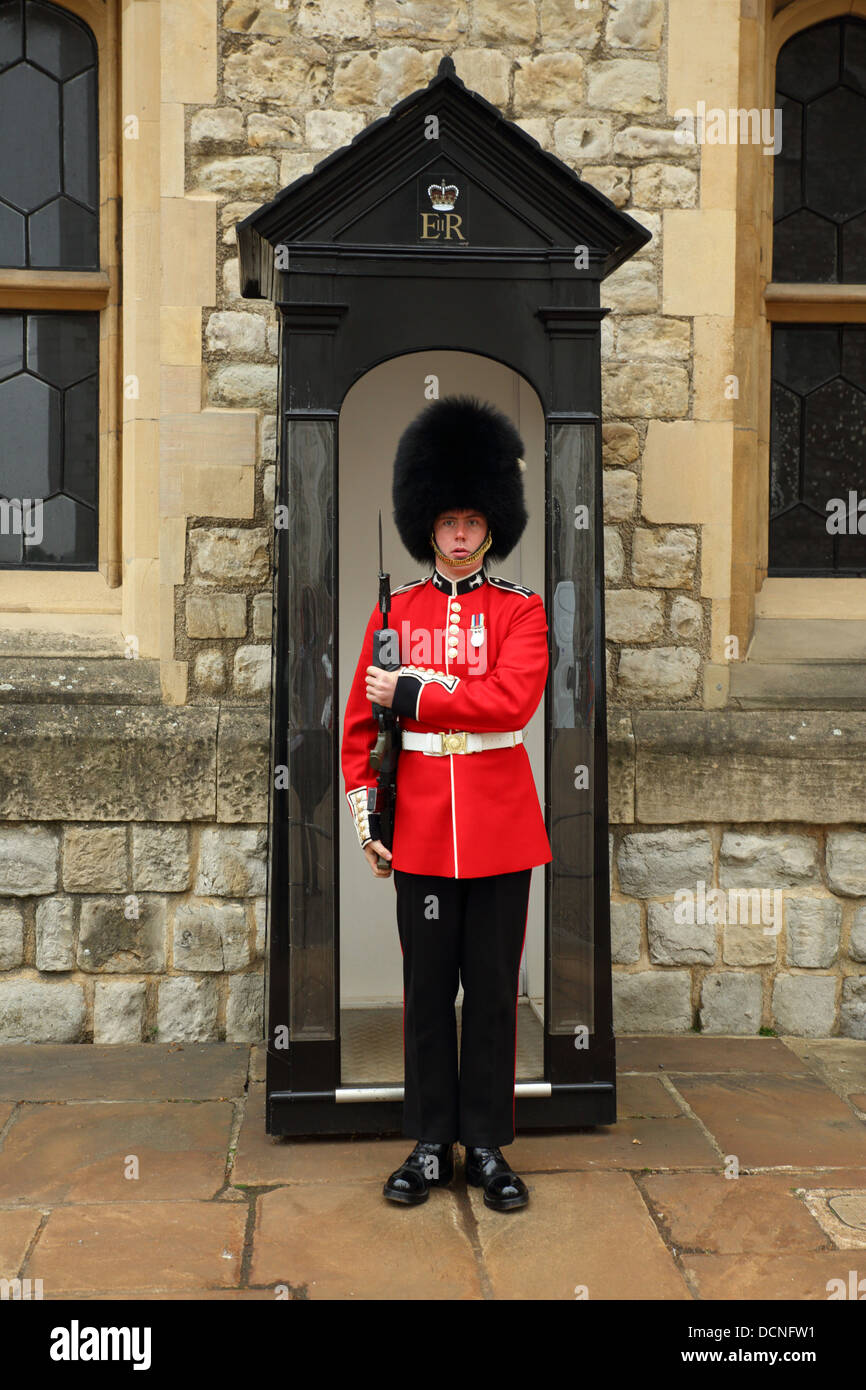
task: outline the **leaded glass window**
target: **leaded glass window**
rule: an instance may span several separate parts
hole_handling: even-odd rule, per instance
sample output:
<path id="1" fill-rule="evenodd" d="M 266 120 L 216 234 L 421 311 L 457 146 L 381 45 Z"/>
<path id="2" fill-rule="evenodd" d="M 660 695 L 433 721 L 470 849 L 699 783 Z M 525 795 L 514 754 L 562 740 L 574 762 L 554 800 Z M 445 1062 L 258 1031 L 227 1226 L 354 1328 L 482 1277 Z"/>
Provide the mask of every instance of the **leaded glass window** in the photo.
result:
<path id="1" fill-rule="evenodd" d="M 772 372 L 768 575 L 866 575 L 866 326 L 846 322 L 837 305 L 822 309 L 821 297 L 810 304 L 809 322 L 774 322 L 772 332 Z M 776 71 L 776 106 L 782 110 L 782 147 L 774 162 L 773 280 L 806 288 L 845 283 L 866 284 L 866 22 L 849 16 L 822 23 L 797 33 L 779 50 Z"/>
<path id="2" fill-rule="evenodd" d="M 72 13 L 42 0 L 0 0 L 0 266 L 31 272 L 37 289 L 39 270 L 98 271 L 99 149 L 97 114 L 97 44 L 89 28 Z M 98 556 L 99 399 L 99 313 L 89 311 L 0 309 L 0 568 L 96 569 Z"/>
<path id="3" fill-rule="evenodd" d="M 773 281 L 827 283 L 866 281 L 866 22 L 846 17 L 815 26 L 797 34 L 780 49 L 776 71 L 776 105 L 782 112 L 782 146 L 775 159 Z"/>
<path id="4" fill-rule="evenodd" d="M 56 6 L 37 0 L 0 0 L 0 127 L 3 155 L 0 165 L 0 266 L 78 269 L 98 269 L 97 48 L 92 34 L 79 19 Z"/>

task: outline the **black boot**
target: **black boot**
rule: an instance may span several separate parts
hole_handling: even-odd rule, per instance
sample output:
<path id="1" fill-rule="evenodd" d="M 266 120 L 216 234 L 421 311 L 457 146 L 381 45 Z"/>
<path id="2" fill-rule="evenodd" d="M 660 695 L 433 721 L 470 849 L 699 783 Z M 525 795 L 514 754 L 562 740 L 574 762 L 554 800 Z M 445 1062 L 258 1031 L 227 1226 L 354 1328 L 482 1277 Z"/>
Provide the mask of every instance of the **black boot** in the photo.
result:
<path id="1" fill-rule="evenodd" d="M 383 1188 L 384 1196 L 394 1201 L 405 1204 L 418 1204 L 427 1200 L 430 1186 L 448 1186 L 454 1175 L 453 1144 L 419 1141 L 401 1166 L 390 1175 Z"/>
<path id="2" fill-rule="evenodd" d="M 497 1211 L 506 1211 L 525 1206 L 529 1200 L 528 1190 L 518 1175 L 514 1173 L 498 1148 L 474 1147 L 466 1146 L 466 1177 L 468 1185 L 484 1187 L 484 1204 Z"/>

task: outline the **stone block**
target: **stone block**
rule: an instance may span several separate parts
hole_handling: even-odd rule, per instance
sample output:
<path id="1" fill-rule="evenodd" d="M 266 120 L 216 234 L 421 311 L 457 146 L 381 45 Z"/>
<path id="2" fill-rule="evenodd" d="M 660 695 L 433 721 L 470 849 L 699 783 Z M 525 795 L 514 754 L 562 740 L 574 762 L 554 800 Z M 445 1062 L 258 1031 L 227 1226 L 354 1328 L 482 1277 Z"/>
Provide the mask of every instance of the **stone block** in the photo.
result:
<path id="1" fill-rule="evenodd" d="M 826 968 L 835 962 L 839 953 L 842 909 L 840 903 L 828 898 L 788 897 L 785 902 L 785 921 L 787 941 L 787 964 L 801 967 Z"/>
<path id="2" fill-rule="evenodd" d="M 190 532 L 191 563 L 190 574 L 192 579 L 219 584 L 264 583 L 269 576 L 268 533 L 264 528 L 249 528 L 212 527 L 208 528 L 193 528 Z"/>
<path id="3" fill-rule="evenodd" d="M 213 592 L 205 594 L 190 594 L 186 601 L 186 625 L 188 635 L 193 638 L 223 638 L 242 637 L 246 635 L 246 596 L 242 594 Z"/>
<path id="4" fill-rule="evenodd" d="M 66 826 L 63 837 L 63 886 L 69 892 L 99 893 L 125 889 L 130 881 L 126 844 L 127 826 L 97 828 Z"/>
<path id="5" fill-rule="evenodd" d="M 212 649 L 198 653 L 194 665 L 194 671 L 195 681 L 204 694 L 217 695 L 225 690 L 226 680 L 226 662 L 224 653 L 219 650 Z"/>
<path id="6" fill-rule="evenodd" d="M 197 896 L 227 896 L 236 898 L 260 895 L 266 891 L 266 866 L 267 832 L 264 828 L 258 829 L 220 827 L 203 829 L 201 833 L 199 864 L 195 890 Z"/>
<path id="7" fill-rule="evenodd" d="M 680 922 L 676 920 L 676 905 L 672 903 L 658 903 L 650 902 L 647 909 L 647 929 L 650 959 L 653 964 L 670 965 L 698 963 L 703 964 L 714 964 L 717 956 L 716 929 L 713 924 Z"/>
<path id="8" fill-rule="evenodd" d="M 857 831 L 847 832 L 832 831 L 827 835 L 826 854 L 827 878 L 831 891 L 846 896 L 866 896 L 866 833 Z"/>
<path id="9" fill-rule="evenodd" d="M 610 902 L 611 952 L 612 964 L 635 964 L 640 958 L 640 905 L 634 902 L 622 903 Z"/>
<path id="10" fill-rule="evenodd" d="M 703 610 L 700 604 L 682 595 L 676 595 L 671 605 L 669 629 L 673 635 L 688 642 L 701 642 L 703 635 Z"/>
<path id="11" fill-rule="evenodd" d="M 612 49 L 623 49 L 654 50 L 660 48 L 664 13 L 662 0 L 611 0 L 605 35 L 608 46 Z"/>
<path id="12" fill-rule="evenodd" d="M 166 903 L 164 898 L 133 893 L 122 897 L 83 898 L 81 905 L 77 962 L 80 969 L 89 972 L 122 973 L 126 974 L 159 972 L 165 969 Z"/>
<path id="13" fill-rule="evenodd" d="M 226 706 L 222 708 L 219 731 L 217 778 L 217 819 L 221 822 L 266 822 L 268 813 L 269 747 L 269 709 L 247 708 L 243 709 Z"/>
<path id="14" fill-rule="evenodd" d="M 267 898 L 261 897 L 255 899 L 252 903 L 254 939 L 253 959 L 257 960 L 264 957 L 266 953 L 267 905 Z"/>
<path id="15" fill-rule="evenodd" d="M 266 1036 L 263 1016 L 264 1000 L 264 980 L 260 974 L 248 973 L 230 977 L 226 1013 L 226 1041 L 253 1042 L 261 1040 Z"/>
<path id="16" fill-rule="evenodd" d="M 638 590 L 619 589 L 610 591 L 606 596 L 605 627 L 608 640 L 623 642 L 648 642 L 659 636 L 663 629 L 662 599 L 659 594 Z"/>
<path id="17" fill-rule="evenodd" d="M 697 200 L 697 172 L 682 165 L 653 162 L 635 168 L 632 172 L 632 183 L 633 197 L 636 205 L 649 208 L 682 207 L 693 207 Z"/>
<path id="18" fill-rule="evenodd" d="M 604 563 L 605 579 L 607 583 L 615 583 L 622 578 L 624 570 L 624 554 L 622 540 L 615 527 L 604 527 Z"/>
<path id="19" fill-rule="evenodd" d="M 252 607 L 252 618 L 253 638 L 265 639 L 269 644 L 272 636 L 273 614 L 273 600 L 271 592 L 254 596 Z"/>
<path id="20" fill-rule="evenodd" d="M 653 415 L 664 417 L 683 417 L 688 408 L 688 373 L 685 366 L 673 365 L 669 362 L 644 359 L 633 362 L 616 361 L 602 365 L 603 391 L 610 409 L 618 415 L 629 417 Z M 628 275 L 623 275 L 607 297 L 627 301 L 614 306 L 624 312 L 635 312 L 655 307 L 655 269 L 649 261 L 630 262 Z"/>
<path id="21" fill-rule="evenodd" d="M 629 520 L 634 512 L 637 494 L 637 475 L 629 470 L 606 469 L 603 475 L 604 515 L 605 522 L 620 522 Z"/>
<path id="22" fill-rule="evenodd" d="M 12 896 L 26 896 L 53 892 L 58 886 L 58 838 L 55 832 L 35 826 L 2 827 L 0 829 L 0 894 Z M 51 780 L 57 777 L 57 765 L 45 770 Z M 5 760 L 0 753 L 0 782 L 6 770 L 3 766 Z M 18 767 L 18 776 L 22 776 L 22 769 Z"/>
<path id="23" fill-rule="evenodd" d="M 272 44 L 255 43 L 249 48 L 236 49 L 225 57 L 223 69 L 224 99 L 244 104 L 266 102 L 285 103 L 289 94 L 293 108 L 320 104 L 325 99 L 328 83 L 328 54 L 321 45 L 300 39 L 294 32 L 290 37 L 277 37 Z M 255 13 L 273 21 L 279 14 L 273 7 L 255 6 Z M 284 24 L 295 25 L 294 15 L 282 17 Z"/>
<path id="24" fill-rule="evenodd" d="M 832 1035 L 835 1018 L 835 1003 L 837 980 L 835 976 L 778 974 L 773 982 L 772 999 L 773 1025 L 778 1034 L 813 1037 L 826 1037 Z"/>
<path id="25" fill-rule="evenodd" d="M 839 1019 L 841 1036 L 866 1039 L 866 975 L 848 977 L 843 980 L 841 1005 Z"/>
<path id="26" fill-rule="evenodd" d="M 22 911 L 16 903 L 0 903 L 0 971 L 12 970 L 24 963 L 24 920 Z"/>
<path id="27" fill-rule="evenodd" d="M 636 794 L 638 818 L 644 823 L 711 822 L 745 823 L 804 822 L 809 826 L 861 821 L 866 800 L 866 714 L 858 711 L 762 710 L 640 710 L 631 710 L 636 740 Z"/>
<path id="28" fill-rule="evenodd" d="M 595 60 L 589 71 L 587 93 L 587 104 L 595 110 L 610 110 L 638 115 L 653 112 L 658 106 L 661 93 L 661 75 L 659 65 L 655 62 L 636 59 Z"/>
<path id="29" fill-rule="evenodd" d="M 132 881 L 134 889 L 161 892 L 182 892 L 189 889 L 192 875 L 188 826 L 152 826 L 134 825 L 132 829 Z"/>
<path id="30" fill-rule="evenodd" d="M 252 312 L 243 312 L 231 310 L 224 310 L 211 313 L 208 318 L 205 333 L 206 347 L 212 351 L 224 351 L 233 353 L 258 353 L 264 351 L 266 327 L 263 316 Z"/>
<path id="31" fill-rule="evenodd" d="M 146 996 L 146 984 L 142 981 L 96 981 L 94 989 L 93 1038 L 95 1044 L 142 1043 Z"/>
<path id="32" fill-rule="evenodd" d="M 849 946 L 849 954 L 851 959 L 862 962 L 866 962 L 866 905 L 856 909 L 853 915 Z"/>
<path id="33" fill-rule="evenodd" d="M 692 696 L 696 689 L 701 661 L 700 655 L 695 649 L 684 647 L 656 647 L 645 650 L 625 648 L 621 651 L 618 672 L 621 694 L 625 697 L 637 700 L 650 699 L 657 700 L 662 699 L 677 700 Z"/>
<path id="34" fill-rule="evenodd" d="M 632 570 L 634 581 L 638 585 L 674 588 L 691 586 L 694 581 L 697 550 L 697 538 L 693 531 L 680 528 L 659 528 L 655 529 L 637 528 L 634 536 Z"/>
<path id="35" fill-rule="evenodd" d="M 82 1041 L 86 1012 L 83 987 L 79 984 L 68 982 L 59 983 L 17 979 L 0 982 L 0 1044 L 45 1043 L 69 1043 Z"/>
<path id="36" fill-rule="evenodd" d="M 233 666 L 235 694 L 242 697 L 268 697 L 270 689 L 272 651 L 270 646 L 245 645 L 238 648 L 235 653 Z"/>
<path id="37" fill-rule="evenodd" d="M 778 935 L 764 931 L 760 923 L 739 923 L 727 922 L 723 929 L 723 959 L 726 965 L 757 965 L 776 962 L 778 947 Z"/>
<path id="38" fill-rule="evenodd" d="M 709 1034 L 757 1034 L 761 1026 L 762 1006 L 762 982 L 760 973 L 730 972 L 708 972 L 702 983 L 700 1017 L 702 1032 Z"/>
<path id="39" fill-rule="evenodd" d="M 28 705 L 7 705 L 0 709 L 0 818 L 61 821 L 177 821 L 213 819 L 215 805 L 217 711 L 191 707 Z M 57 890 L 57 836 L 42 828 L 31 832 L 0 829 L 0 894 L 49 893 Z M 18 887 L 5 887 L 4 873 L 11 876 Z M 6 869 L 7 853 L 16 867 Z"/>
<path id="40" fill-rule="evenodd" d="M 217 1039 L 218 986 L 216 980 L 185 977 L 172 977 L 161 981 L 159 985 L 156 1036 L 156 1042 L 189 1041 L 210 1041 Z"/>
<path id="41" fill-rule="evenodd" d="M 666 897 L 684 888 L 692 889 L 697 882 L 711 883 L 713 878 L 713 849 L 709 834 L 704 830 L 692 831 L 670 829 L 653 832 L 639 832 L 624 836 L 617 855 L 619 882 L 622 892 L 638 898 Z"/>
<path id="42" fill-rule="evenodd" d="M 531 57 L 518 58 L 514 76 L 514 105 L 517 115 L 533 110 L 549 111 L 558 114 L 573 110 L 583 97 L 583 60 L 577 53 L 547 52 Z"/>
<path id="43" fill-rule="evenodd" d="M 688 1032 L 692 1026 L 691 979 L 689 970 L 643 971 L 635 973 L 613 972 L 613 1026 L 616 1034 L 645 1032 L 654 1033 Z"/>
<path id="44" fill-rule="evenodd" d="M 215 903 L 196 901 L 187 901 L 176 906 L 173 936 L 173 961 L 175 969 L 184 971 L 221 972 L 241 969 L 250 963 L 249 937 L 244 906 L 240 903 Z"/>
<path id="45" fill-rule="evenodd" d="M 74 928 L 74 899 L 67 897 L 53 897 L 40 900 L 36 907 L 36 946 L 35 963 L 38 970 L 45 972 L 73 970 L 75 963 Z"/>
<path id="46" fill-rule="evenodd" d="M 634 820 L 634 742 L 629 712 L 608 706 L 608 812 L 611 823 L 631 824 Z"/>
<path id="47" fill-rule="evenodd" d="M 625 208 L 631 200 L 631 169 L 613 165 L 594 166 L 585 164 L 579 172 L 582 179 L 607 197 L 619 208 Z M 603 325 L 608 320 L 602 320 Z"/>
<path id="48" fill-rule="evenodd" d="M 719 860 L 719 884 L 723 887 L 787 888 L 820 881 L 817 842 L 811 836 L 792 834 L 758 834 L 726 830 L 722 837 Z"/>
<path id="49" fill-rule="evenodd" d="M 190 126 L 189 143 L 194 146 L 211 143 L 229 143 L 242 140 L 244 135 L 243 115 L 239 108 L 225 107 L 203 108 L 193 113 Z"/>

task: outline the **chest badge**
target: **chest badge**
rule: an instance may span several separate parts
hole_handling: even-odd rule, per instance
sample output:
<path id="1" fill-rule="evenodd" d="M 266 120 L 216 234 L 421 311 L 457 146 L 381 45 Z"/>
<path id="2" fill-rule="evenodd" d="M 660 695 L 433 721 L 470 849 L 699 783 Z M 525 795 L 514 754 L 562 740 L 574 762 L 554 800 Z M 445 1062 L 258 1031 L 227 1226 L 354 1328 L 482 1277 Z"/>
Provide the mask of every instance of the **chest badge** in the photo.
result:
<path id="1" fill-rule="evenodd" d="M 483 643 L 486 631 L 483 612 L 471 614 L 471 619 L 470 640 L 473 646 L 478 647 Z"/>

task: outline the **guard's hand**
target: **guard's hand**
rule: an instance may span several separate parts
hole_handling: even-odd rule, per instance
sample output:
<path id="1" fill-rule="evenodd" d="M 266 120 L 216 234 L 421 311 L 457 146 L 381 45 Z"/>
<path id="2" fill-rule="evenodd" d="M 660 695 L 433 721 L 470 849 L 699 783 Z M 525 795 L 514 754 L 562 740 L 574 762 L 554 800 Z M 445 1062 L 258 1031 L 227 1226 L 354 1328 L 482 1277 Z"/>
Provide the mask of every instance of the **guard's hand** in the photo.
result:
<path id="1" fill-rule="evenodd" d="M 392 853 L 378 839 L 367 843 L 362 849 L 369 862 L 375 877 L 383 878 L 390 877 L 392 870 L 389 862 L 387 869 L 379 870 L 377 863 L 377 853 L 389 861 L 392 859 Z"/>
<path id="2" fill-rule="evenodd" d="M 399 672 L 395 671 L 386 671 L 382 668 L 370 664 L 366 669 L 366 691 L 367 699 L 385 708 L 391 708 Z"/>

